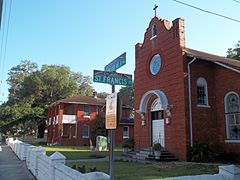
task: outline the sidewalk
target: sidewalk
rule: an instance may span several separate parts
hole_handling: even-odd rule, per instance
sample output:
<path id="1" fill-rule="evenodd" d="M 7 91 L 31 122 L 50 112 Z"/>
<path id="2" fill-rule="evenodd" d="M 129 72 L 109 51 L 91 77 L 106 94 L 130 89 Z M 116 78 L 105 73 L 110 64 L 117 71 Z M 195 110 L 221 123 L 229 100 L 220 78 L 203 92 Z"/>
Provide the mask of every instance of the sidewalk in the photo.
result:
<path id="1" fill-rule="evenodd" d="M 9 146 L 1 144 L 0 147 L 0 180 L 35 180 L 34 176 L 33 176 L 27 168 L 26 165 L 25 161 L 23 161 L 19 160 L 17 156 L 14 153 Z"/>

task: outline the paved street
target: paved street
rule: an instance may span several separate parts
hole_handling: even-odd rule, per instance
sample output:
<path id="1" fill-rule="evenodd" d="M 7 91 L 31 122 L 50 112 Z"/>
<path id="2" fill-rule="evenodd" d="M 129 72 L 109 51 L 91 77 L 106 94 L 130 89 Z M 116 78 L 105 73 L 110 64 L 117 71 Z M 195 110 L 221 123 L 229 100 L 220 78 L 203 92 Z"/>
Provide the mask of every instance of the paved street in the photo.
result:
<path id="1" fill-rule="evenodd" d="M 0 180 L 33 180 L 35 179 L 33 175 L 28 171 L 25 161 L 20 161 L 16 155 L 14 153 L 9 146 L 5 145 L 1 145 L 0 148 Z"/>

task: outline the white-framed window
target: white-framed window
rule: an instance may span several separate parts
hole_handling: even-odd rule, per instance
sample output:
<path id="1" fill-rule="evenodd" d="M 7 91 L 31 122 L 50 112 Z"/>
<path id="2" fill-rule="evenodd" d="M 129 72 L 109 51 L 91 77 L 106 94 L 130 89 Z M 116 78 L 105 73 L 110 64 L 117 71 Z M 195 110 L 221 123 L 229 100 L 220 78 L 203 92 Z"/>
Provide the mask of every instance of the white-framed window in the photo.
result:
<path id="1" fill-rule="evenodd" d="M 123 129 L 123 139 L 128 139 L 129 137 L 129 127 L 128 126 L 124 126 Z"/>
<path id="2" fill-rule="evenodd" d="M 207 82 L 203 77 L 199 77 L 197 80 L 197 104 L 200 106 L 206 106 L 210 105 L 208 103 L 208 93 Z"/>
<path id="3" fill-rule="evenodd" d="M 84 105 L 84 116 L 90 116 L 90 110 L 89 105 Z"/>
<path id="4" fill-rule="evenodd" d="M 151 39 L 157 36 L 157 28 L 156 24 L 154 24 L 151 29 Z"/>
<path id="5" fill-rule="evenodd" d="M 239 95 L 235 92 L 231 91 L 226 94 L 224 99 L 225 111 L 226 129 L 227 136 L 227 140 L 240 140 L 240 104 Z"/>
<path id="6" fill-rule="evenodd" d="M 83 127 L 82 136 L 84 138 L 89 138 L 89 126 L 88 125 L 84 125 Z"/>

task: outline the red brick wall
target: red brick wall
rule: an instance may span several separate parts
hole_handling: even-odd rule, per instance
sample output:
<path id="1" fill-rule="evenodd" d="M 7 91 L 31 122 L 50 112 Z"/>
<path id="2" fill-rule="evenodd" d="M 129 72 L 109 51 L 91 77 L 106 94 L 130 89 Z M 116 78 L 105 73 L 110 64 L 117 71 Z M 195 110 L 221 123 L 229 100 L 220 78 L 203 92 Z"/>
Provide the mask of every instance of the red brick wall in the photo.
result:
<path id="1" fill-rule="evenodd" d="M 115 131 L 115 145 L 119 147 L 121 147 L 124 139 L 123 138 L 123 128 L 124 126 L 128 126 L 129 128 L 129 138 L 134 138 L 134 126 L 132 125 L 118 125 L 117 129 Z"/>
<path id="2" fill-rule="evenodd" d="M 240 78 L 239 73 L 237 73 L 210 62 L 202 60 L 196 60 L 191 66 L 191 76 L 192 106 L 193 128 L 193 142 L 204 143 L 208 144 L 216 151 L 239 152 L 240 148 L 240 143 L 225 143 L 226 137 L 226 124 L 224 113 L 224 98 L 226 94 L 230 91 L 236 91 L 239 95 L 240 89 Z M 206 79 L 208 87 L 208 101 L 210 107 L 206 108 L 197 106 L 197 91 L 196 82 L 199 77 L 202 77 Z M 187 122 L 189 121 L 188 94 L 187 75 L 185 81 L 186 113 L 186 117 Z M 185 61 L 184 70 L 187 74 L 187 62 L 190 62 L 191 58 L 187 61 Z"/>
<path id="3" fill-rule="evenodd" d="M 233 91 L 239 94 L 240 96 L 240 74 L 236 72 L 231 71 L 225 68 L 218 66 L 216 66 L 215 71 L 215 76 L 218 78 L 215 78 L 216 90 L 216 109 L 217 129 L 218 149 L 224 151 L 231 152 L 235 152 L 239 153 L 240 151 L 240 143 L 225 143 L 226 138 L 227 140 L 226 132 L 226 128 L 225 123 L 226 123 L 224 114 L 224 98 L 227 93 L 231 91 Z"/>
<path id="4" fill-rule="evenodd" d="M 90 116 L 84 116 L 84 106 L 80 104 L 71 104 L 67 103 L 65 104 L 61 103 L 60 105 L 53 106 L 49 108 L 49 117 L 54 117 L 59 116 L 59 121 L 57 125 L 52 125 L 48 126 L 48 143 L 53 143 L 57 142 L 58 144 L 65 145 L 76 145 L 80 146 L 87 145 L 87 146 L 91 144 L 95 145 L 95 141 L 96 137 L 94 137 L 94 120 L 99 111 L 99 107 L 92 105 L 89 106 L 90 112 Z M 77 120 L 76 137 L 70 136 L 72 137 L 62 137 L 62 120 L 63 114 L 74 115 L 74 113 L 77 117 Z M 120 125 L 116 131 L 116 141 L 115 141 L 117 145 L 121 145 L 123 140 L 122 137 L 122 128 Z M 89 127 L 89 137 L 87 138 L 83 138 L 82 136 L 83 126 L 85 126 L 86 125 L 90 126 Z M 124 108 L 122 112 L 122 116 L 125 118 L 129 116 L 130 109 L 128 108 Z M 132 138 L 133 136 L 133 127 L 132 125 L 130 129 L 130 134 Z M 67 128 L 67 130 L 71 130 L 69 129 L 70 125 L 64 124 L 64 128 Z M 75 131 L 75 128 L 74 131 L 72 128 L 72 135 Z"/>
<path id="5" fill-rule="evenodd" d="M 184 27 L 184 23 L 182 19 L 177 19 L 173 21 L 173 26 L 170 28 L 169 21 L 161 20 L 155 17 L 151 21 L 149 26 L 146 31 L 143 44 L 138 43 L 135 48 L 135 67 L 134 78 L 135 76 L 134 85 L 134 99 L 135 97 L 134 107 L 137 111 L 139 109 L 139 105 L 142 97 L 147 91 L 161 89 L 166 95 L 169 102 L 173 107 L 170 126 L 165 124 L 165 148 L 176 155 L 177 158 L 184 160 L 187 158 L 187 139 L 186 122 L 185 111 L 184 84 L 183 61 L 181 47 L 185 47 Z M 141 126 L 141 119 L 139 114 L 135 113 L 134 137 L 136 144 L 136 149 L 150 146 L 150 122 L 148 116 L 147 117 L 146 126 Z M 160 54 L 162 62 L 160 73 L 155 76 L 150 75 L 148 68 L 151 58 L 156 54 Z M 157 37 L 151 41 L 151 28 L 153 24 L 157 24 Z"/>
<path id="6" fill-rule="evenodd" d="M 192 65 L 191 63 L 191 80 L 192 106 L 192 110 L 193 132 L 193 143 L 197 142 L 200 143 L 207 143 L 210 145 L 215 145 L 216 143 L 216 122 L 217 120 L 215 114 L 216 116 L 216 96 L 215 89 L 216 91 L 215 79 L 214 70 L 216 65 L 210 62 L 200 60 L 196 60 Z M 197 101 L 197 80 L 199 77 L 203 77 L 207 82 L 208 92 L 208 101 L 209 107 L 204 107 L 198 106 Z M 186 101 L 188 101 L 188 98 L 186 98 Z M 190 108 L 187 108 L 187 112 L 188 110 Z"/>

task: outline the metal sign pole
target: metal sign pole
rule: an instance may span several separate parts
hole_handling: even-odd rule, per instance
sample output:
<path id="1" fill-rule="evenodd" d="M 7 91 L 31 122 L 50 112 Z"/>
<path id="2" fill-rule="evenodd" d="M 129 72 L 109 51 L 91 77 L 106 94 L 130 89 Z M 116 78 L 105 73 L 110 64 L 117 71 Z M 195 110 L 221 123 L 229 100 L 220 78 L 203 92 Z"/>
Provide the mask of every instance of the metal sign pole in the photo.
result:
<path id="1" fill-rule="evenodd" d="M 114 135 L 114 129 L 110 129 L 110 150 L 109 154 L 110 152 L 109 157 L 109 170 L 110 172 L 109 171 L 110 176 L 110 180 L 114 180 L 114 138 L 115 140 Z M 115 85 L 112 85 L 112 93 L 116 92 L 115 91 Z"/>

